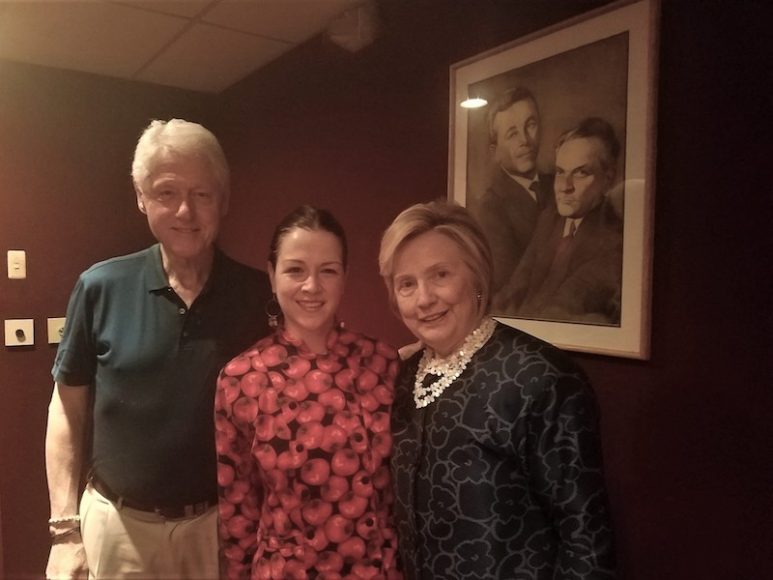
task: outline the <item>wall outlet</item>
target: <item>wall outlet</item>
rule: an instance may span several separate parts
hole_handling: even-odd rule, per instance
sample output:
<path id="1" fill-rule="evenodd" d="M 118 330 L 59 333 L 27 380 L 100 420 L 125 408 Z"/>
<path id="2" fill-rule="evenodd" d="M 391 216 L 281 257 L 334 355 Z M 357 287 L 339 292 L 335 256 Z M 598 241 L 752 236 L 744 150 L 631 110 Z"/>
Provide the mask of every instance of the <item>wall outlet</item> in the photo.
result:
<path id="1" fill-rule="evenodd" d="M 28 346 L 34 344 L 34 323 L 33 319 L 9 319 L 4 321 L 5 327 L 5 346 Z"/>
<path id="2" fill-rule="evenodd" d="M 55 344 L 60 343 L 63 336 L 64 328 L 66 319 L 63 317 L 58 318 L 47 318 L 47 324 L 48 344 Z"/>

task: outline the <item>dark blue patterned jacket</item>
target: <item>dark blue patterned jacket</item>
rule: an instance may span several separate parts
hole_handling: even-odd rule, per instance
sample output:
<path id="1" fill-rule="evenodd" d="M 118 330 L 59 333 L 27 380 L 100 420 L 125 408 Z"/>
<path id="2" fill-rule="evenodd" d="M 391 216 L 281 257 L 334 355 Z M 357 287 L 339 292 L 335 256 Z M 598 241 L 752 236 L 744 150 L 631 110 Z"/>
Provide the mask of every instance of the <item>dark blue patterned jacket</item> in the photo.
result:
<path id="1" fill-rule="evenodd" d="M 583 372 L 560 350 L 523 332 L 498 324 L 491 339 L 479 350 L 458 380 L 447 388 L 439 399 L 422 409 L 416 409 L 413 399 L 414 382 L 421 351 L 406 362 L 397 381 L 392 420 L 395 447 L 392 462 L 396 492 L 395 515 L 403 567 L 408 578 L 425 579 L 614 579 L 613 543 L 601 461 L 596 400 Z"/>

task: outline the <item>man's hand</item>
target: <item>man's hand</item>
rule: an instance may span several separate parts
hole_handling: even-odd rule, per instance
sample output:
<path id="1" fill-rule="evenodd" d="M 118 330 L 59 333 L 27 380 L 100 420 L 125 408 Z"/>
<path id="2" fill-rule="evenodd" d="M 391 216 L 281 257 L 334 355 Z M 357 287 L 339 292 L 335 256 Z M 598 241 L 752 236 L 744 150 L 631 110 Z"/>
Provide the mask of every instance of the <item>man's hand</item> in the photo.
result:
<path id="1" fill-rule="evenodd" d="M 83 544 L 79 534 L 76 534 L 72 539 L 68 539 L 52 545 L 49 556 L 46 572 L 46 580 L 87 580 L 88 576 L 88 568 Z"/>

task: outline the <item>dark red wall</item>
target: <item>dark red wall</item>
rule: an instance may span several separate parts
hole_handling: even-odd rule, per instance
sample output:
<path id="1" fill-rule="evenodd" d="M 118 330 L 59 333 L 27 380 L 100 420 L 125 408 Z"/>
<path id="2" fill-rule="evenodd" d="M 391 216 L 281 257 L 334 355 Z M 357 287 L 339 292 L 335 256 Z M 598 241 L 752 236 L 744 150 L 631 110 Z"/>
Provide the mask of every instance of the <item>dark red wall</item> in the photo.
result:
<path id="1" fill-rule="evenodd" d="M 45 316 L 62 316 L 71 285 L 80 270 L 99 259 L 140 248 L 150 240 L 141 215 L 136 211 L 128 178 L 129 163 L 138 132 L 150 117 L 180 116 L 207 122 L 222 138 L 233 167 L 234 196 L 221 241 L 229 254 L 262 268 L 273 224 L 299 203 L 310 202 L 331 208 L 348 229 L 353 260 L 343 317 L 352 326 L 400 343 L 409 337 L 389 311 L 375 263 L 380 233 L 399 211 L 412 203 L 445 196 L 448 140 L 448 65 L 604 3 L 598 1 L 384 0 L 382 38 L 362 52 L 352 55 L 317 38 L 213 100 L 171 90 L 28 67 L 0 64 L 0 249 L 27 249 L 30 277 L 23 282 L 0 278 L 0 317 L 32 317 L 36 319 L 37 345 L 30 350 L 0 349 L 0 504 L 6 578 L 40 576 L 47 551 L 43 438 L 54 350 L 44 343 Z M 769 180 L 755 179 L 767 173 L 769 100 L 756 85 L 771 67 L 762 61 L 772 50 L 759 2 L 666 2 L 662 11 L 658 115 L 652 358 L 648 362 L 575 354 L 593 380 L 602 409 L 607 476 L 616 525 L 622 577 L 629 579 L 766 578 L 773 574 L 770 557 L 773 490 L 770 418 L 771 401 L 770 244 Z"/>

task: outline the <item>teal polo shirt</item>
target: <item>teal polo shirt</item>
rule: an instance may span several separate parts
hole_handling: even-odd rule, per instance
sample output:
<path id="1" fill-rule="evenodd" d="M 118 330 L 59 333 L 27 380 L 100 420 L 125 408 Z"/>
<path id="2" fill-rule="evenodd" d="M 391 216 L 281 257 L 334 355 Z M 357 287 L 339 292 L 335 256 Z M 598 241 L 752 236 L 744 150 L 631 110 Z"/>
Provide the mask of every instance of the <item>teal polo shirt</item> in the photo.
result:
<path id="1" fill-rule="evenodd" d="M 235 262 L 217 249 L 209 281 L 189 309 L 170 286 L 162 266 L 160 248 L 157 244 L 143 251 L 97 263 L 80 276 L 69 300 L 64 333 L 52 372 L 56 382 L 66 385 L 94 385 L 92 469 L 116 494 L 151 505 L 176 505 L 211 500 L 217 497 L 213 417 L 213 405 L 217 375 L 222 365 L 268 333 L 264 304 L 272 297 L 267 274 Z"/>

